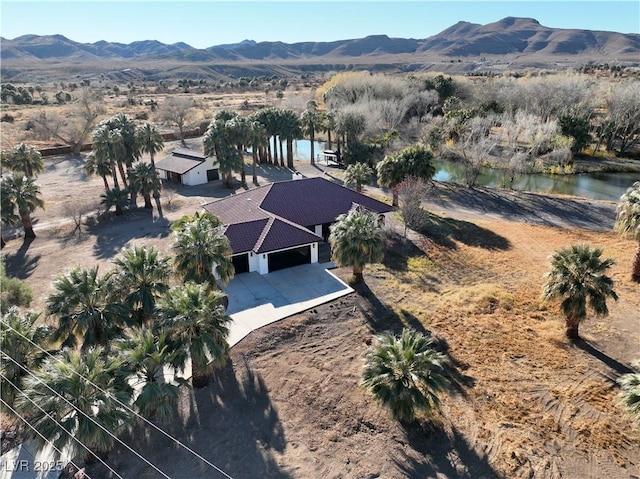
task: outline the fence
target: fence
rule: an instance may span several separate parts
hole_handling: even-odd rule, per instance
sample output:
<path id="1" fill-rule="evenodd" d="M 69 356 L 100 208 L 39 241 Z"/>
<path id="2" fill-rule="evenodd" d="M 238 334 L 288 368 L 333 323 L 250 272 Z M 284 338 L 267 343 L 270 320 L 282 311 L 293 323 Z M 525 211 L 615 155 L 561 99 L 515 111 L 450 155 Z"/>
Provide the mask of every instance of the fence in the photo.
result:
<path id="1" fill-rule="evenodd" d="M 69 154 L 73 153 L 73 146 L 56 146 L 58 147 L 43 148 L 39 150 L 40 154 L 44 157 Z M 202 135 L 200 128 L 195 128 L 193 129 L 187 130 L 183 133 L 185 138 L 194 138 Z M 175 141 L 180 139 L 180 136 L 178 132 L 161 133 L 164 141 Z M 92 148 L 92 143 L 84 144 L 80 147 L 80 151 L 90 151 Z"/>

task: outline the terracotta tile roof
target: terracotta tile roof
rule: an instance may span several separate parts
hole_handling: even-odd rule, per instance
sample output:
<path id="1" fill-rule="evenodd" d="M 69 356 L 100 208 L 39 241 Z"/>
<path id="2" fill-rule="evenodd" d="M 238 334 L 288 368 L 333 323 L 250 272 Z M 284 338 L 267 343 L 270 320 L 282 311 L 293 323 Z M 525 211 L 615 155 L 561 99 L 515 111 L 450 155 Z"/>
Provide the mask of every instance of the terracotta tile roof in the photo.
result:
<path id="1" fill-rule="evenodd" d="M 226 227 L 225 233 L 229 238 L 234 254 L 251 251 L 261 253 L 289 248 L 318 241 L 322 239 L 306 228 L 316 225 L 333 222 L 339 214 L 347 213 L 354 205 L 360 205 L 375 212 L 382 213 L 393 211 L 391 206 L 321 178 L 307 178 L 307 179 L 279 182 L 245 191 L 204 205 L 204 209 L 218 216 Z"/>

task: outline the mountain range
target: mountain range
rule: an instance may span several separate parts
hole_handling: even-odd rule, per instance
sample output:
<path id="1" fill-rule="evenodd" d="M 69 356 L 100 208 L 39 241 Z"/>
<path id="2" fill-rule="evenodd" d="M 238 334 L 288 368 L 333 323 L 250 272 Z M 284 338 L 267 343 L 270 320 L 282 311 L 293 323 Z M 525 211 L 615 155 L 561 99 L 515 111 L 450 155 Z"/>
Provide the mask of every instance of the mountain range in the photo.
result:
<path id="1" fill-rule="evenodd" d="M 434 70 L 455 73 L 543 68 L 564 68 L 591 62 L 601 62 L 640 65 L 640 35 L 602 31 L 549 28 L 530 18 L 508 17 L 496 22 L 482 25 L 462 21 L 433 36 L 423 39 L 391 38 L 385 35 L 374 35 L 363 38 L 326 42 L 304 42 L 296 43 L 243 41 L 235 44 L 218 45 L 203 49 L 196 49 L 185 43 L 165 44 L 155 40 L 139 41 L 128 44 L 101 41 L 93 43 L 79 43 L 60 35 L 41 36 L 26 35 L 13 39 L 1 39 L 0 48 L 1 63 L 0 72 L 3 81 L 34 81 L 79 74 L 85 77 L 100 74 L 116 77 L 138 76 L 147 79 L 180 78 L 216 78 L 263 75 L 296 75 L 307 73 L 360 69 L 379 71 L 419 71 Z"/>

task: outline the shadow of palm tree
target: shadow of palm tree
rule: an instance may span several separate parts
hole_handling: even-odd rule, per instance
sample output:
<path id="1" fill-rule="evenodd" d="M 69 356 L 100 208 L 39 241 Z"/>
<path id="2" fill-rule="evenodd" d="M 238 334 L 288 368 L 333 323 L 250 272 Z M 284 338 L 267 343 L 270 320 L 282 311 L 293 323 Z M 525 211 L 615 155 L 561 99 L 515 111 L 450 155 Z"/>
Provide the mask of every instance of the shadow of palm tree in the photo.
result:
<path id="1" fill-rule="evenodd" d="M 420 478 L 429 477 L 442 477 L 468 479 L 475 479 L 482 478 L 486 479 L 502 477 L 489 463 L 486 457 L 482 456 L 470 446 L 465 437 L 454 427 L 449 434 L 439 426 L 432 424 L 422 425 L 418 424 L 407 429 L 407 436 L 409 444 L 413 450 L 420 454 L 414 455 L 401 450 L 398 458 L 394 458 L 394 463 L 404 477 Z"/>
<path id="2" fill-rule="evenodd" d="M 162 425 L 162 429 L 196 453 L 221 469 L 231 477 L 289 479 L 292 475 L 282 470 L 273 456 L 274 451 L 283 452 L 286 446 L 286 439 L 277 411 L 270 400 L 268 391 L 262 377 L 250 368 L 246 361 L 236 366 L 230 360 L 214 377 L 208 387 L 195 390 L 190 388 L 183 391 L 181 401 L 183 414 L 177 414 L 169 424 Z M 140 423 L 121 437 L 126 444 L 135 445 L 134 449 L 170 477 L 176 479 L 220 479 L 227 477 L 165 435 L 144 424 Z M 159 477 L 130 451 L 124 447 L 117 446 L 109 455 L 109 463 L 113 465 L 121 477 Z M 96 465 L 87 471 L 91 477 L 114 478 L 102 465 Z"/>
<path id="3" fill-rule="evenodd" d="M 41 256 L 40 254 L 32 255 L 28 253 L 29 248 L 34 240 L 25 239 L 19 249 L 13 254 L 7 254 L 5 257 L 5 265 L 8 276 L 14 277 L 23 280 L 29 277 L 38 264 Z"/>
<path id="4" fill-rule="evenodd" d="M 399 335 L 404 328 L 411 328 L 434 340 L 433 347 L 447 357 L 448 363 L 443 369 L 451 384 L 452 389 L 457 393 L 463 396 L 467 396 L 466 389 L 475 386 L 475 379 L 462 372 L 468 369 L 468 365 L 460 361 L 452 355 L 447 341 L 436 336 L 421 323 L 415 316 L 405 309 L 401 309 L 399 314 L 382 302 L 370 289 L 366 283 L 362 282 L 354 286 L 358 295 L 364 300 L 361 304 L 363 314 L 374 334 L 389 333 Z"/>
<path id="5" fill-rule="evenodd" d="M 385 247 L 385 252 L 382 263 L 386 268 L 395 271 L 408 271 L 408 259 L 412 257 L 422 256 L 426 255 L 413 241 L 408 238 L 393 232 L 389 231 L 385 237 L 386 242 Z"/>
<path id="6" fill-rule="evenodd" d="M 423 210 L 423 214 L 418 221 L 419 226 L 415 228 L 417 232 L 421 233 L 431 239 L 436 243 L 447 248 L 456 249 L 456 241 L 460 242 L 469 246 L 479 247 L 490 250 L 508 250 L 511 246 L 510 242 L 505 238 L 497 234 L 490 230 L 480 227 L 473 223 L 440 216 L 434 214 Z"/>
<path id="7" fill-rule="evenodd" d="M 165 217 L 154 217 L 152 209 L 137 208 L 119 216 L 109 214 L 103 215 L 96 223 L 88 226 L 87 233 L 96 236 L 96 242 L 94 246 L 94 255 L 98 258 L 110 258 L 119 253 L 121 249 L 127 245 L 131 239 L 144 237 L 153 238 L 164 238 L 169 235 L 171 222 Z"/>
<path id="8" fill-rule="evenodd" d="M 612 370 L 619 374 L 627 374 L 636 372 L 632 368 L 611 357 L 595 347 L 584 339 L 579 339 L 573 342 L 573 345 L 599 360 Z"/>

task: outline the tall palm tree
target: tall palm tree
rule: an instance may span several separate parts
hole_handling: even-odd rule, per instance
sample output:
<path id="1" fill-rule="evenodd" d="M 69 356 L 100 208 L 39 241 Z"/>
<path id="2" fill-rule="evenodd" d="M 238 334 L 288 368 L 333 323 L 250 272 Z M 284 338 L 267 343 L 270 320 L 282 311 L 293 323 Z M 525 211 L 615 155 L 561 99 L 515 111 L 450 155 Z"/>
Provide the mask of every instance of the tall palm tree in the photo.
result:
<path id="1" fill-rule="evenodd" d="M 114 188 L 109 190 L 101 195 L 101 204 L 104 204 L 107 211 L 113 207 L 115 207 L 115 215 L 122 215 L 125 209 L 129 204 L 128 189 L 122 189 Z"/>
<path id="2" fill-rule="evenodd" d="M 440 372 L 442 367 L 447 361 L 446 357 L 432 348 L 433 340 L 413 330 L 404 329 L 400 337 L 396 337 L 391 334 L 384 334 L 377 337 L 373 346 L 365 355 L 365 363 L 362 375 L 362 385 L 372 393 L 376 399 L 389 409 L 392 415 L 396 420 L 409 423 L 414 421 L 420 413 L 430 415 L 440 404 L 438 394 L 445 390 L 448 381 Z"/>
<path id="3" fill-rule="evenodd" d="M 44 208 L 44 203 L 40 196 L 41 194 L 39 187 L 32 178 L 25 177 L 24 173 L 16 172 L 9 175 L 4 176 L 0 184 L 0 195 L 2 198 L 2 203 L 3 211 L 12 212 L 7 218 L 9 218 L 16 210 L 20 218 L 25 234 L 25 240 L 30 239 L 34 239 L 36 236 L 33 229 L 33 225 L 31 215 L 37 208 Z"/>
<path id="4" fill-rule="evenodd" d="M 293 141 L 301 137 L 302 135 L 302 129 L 300 119 L 295 111 L 289 109 L 285 110 L 282 110 L 280 121 L 280 138 L 286 140 L 287 148 L 287 167 L 294 170 L 293 145 Z"/>
<path id="5" fill-rule="evenodd" d="M 128 181 L 125 172 L 125 167 L 130 168 L 140 157 L 142 149 L 141 137 L 137 132 L 136 124 L 126 115 L 121 113 L 120 114 L 102 121 L 99 124 L 93 138 L 94 145 L 94 149 L 108 155 L 111 160 L 115 162 L 119 171 L 124 187 L 128 187 Z"/>
<path id="6" fill-rule="evenodd" d="M 164 372 L 165 365 L 170 367 L 177 361 L 178 353 L 172 349 L 171 342 L 166 331 L 156 334 L 149 328 L 134 329 L 127 338 L 119 340 L 116 344 L 119 356 L 130 379 L 129 383 L 136 389 L 142 384 L 133 404 L 140 414 L 148 418 L 157 417 L 161 423 L 166 423 L 171 419 L 179 396 L 179 387 L 183 382 L 174 383 L 165 381 Z"/>
<path id="7" fill-rule="evenodd" d="M 84 168 L 84 173 L 90 176 L 93 175 L 102 176 L 103 181 L 106 193 L 110 190 L 109 184 L 107 180 L 107 176 L 112 176 L 113 174 L 112 165 L 109 158 L 93 150 L 86 158 Z"/>
<path id="8" fill-rule="evenodd" d="M 98 276 L 98 266 L 88 269 L 76 267 L 67 273 L 59 276 L 53 283 L 54 292 L 46 298 L 46 308 L 47 314 L 57 317 L 58 325 L 54 335 L 54 340 L 63 340 L 63 346 L 74 347 L 80 338 L 83 351 L 94 345 L 106 347 L 110 340 L 121 335 L 127 319 L 127 310 L 126 306 L 110 299 L 108 276 Z"/>
<path id="9" fill-rule="evenodd" d="M 362 185 L 367 184 L 371 182 L 371 177 L 374 171 L 365 163 L 354 163 L 356 164 L 349 165 L 346 170 L 344 179 L 345 185 L 355 184 L 357 192 L 362 192 Z"/>
<path id="10" fill-rule="evenodd" d="M 183 282 L 192 281 L 198 283 L 208 283 L 212 286 L 219 284 L 225 285 L 234 274 L 234 268 L 231 259 L 231 249 L 228 238 L 223 234 L 219 220 L 214 214 L 206 213 L 197 213 L 193 216 L 184 216 L 172 225 L 174 236 L 172 248 L 175 254 L 174 261 L 175 270 L 183 277 Z"/>
<path id="11" fill-rule="evenodd" d="M 382 232 L 379 226 L 379 215 L 360 207 L 352 209 L 349 213 L 338 216 L 336 223 L 331 228 L 331 232 L 329 236 L 329 241 L 332 251 L 332 259 L 340 266 L 351 266 L 356 283 L 363 280 L 363 269 L 366 264 L 379 262 L 383 259 L 384 253 L 383 247 L 384 243 Z"/>
<path id="12" fill-rule="evenodd" d="M 141 151 L 150 155 L 151 164 L 155 167 L 155 162 L 154 160 L 155 154 L 163 150 L 164 146 L 163 138 L 155 126 L 147 122 L 145 124 L 138 128 L 138 134 L 141 145 Z"/>
<path id="13" fill-rule="evenodd" d="M 262 123 L 254 119 L 254 117 L 250 117 L 249 142 L 252 148 L 252 180 L 256 186 L 258 182 L 256 169 L 259 158 L 258 157 L 259 151 L 267 145 L 266 131 Z"/>
<path id="14" fill-rule="evenodd" d="M 114 437 L 131 419 L 125 407 L 119 403 L 127 404 L 131 396 L 131 389 L 121 372 L 121 364 L 119 360 L 105 357 L 101 348 L 90 348 L 82 352 L 64 348 L 59 356 L 48 357 L 33 375 L 24 378 L 25 394 L 17 400 L 18 408 L 27 415 L 34 427 L 43 437 L 34 432 L 32 438 L 43 448 L 50 441 L 60 450 L 68 447 L 72 457 L 78 457 L 89 460 L 96 456 L 107 452 L 114 446 Z M 91 451 L 90 453 L 79 444 L 85 444 Z"/>
<path id="15" fill-rule="evenodd" d="M 254 116 L 255 120 L 261 123 L 264 128 L 267 151 L 267 161 L 270 163 L 274 163 L 274 158 L 271 147 L 271 137 L 277 135 L 277 126 L 276 115 L 277 109 L 273 108 L 263 108 L 255 113 Z M 273 153 L 278 157 L 277 156 L 277 152 Z M 275 145 L 275 137 L 274 139 L 274 147 Z"/>
<path id="16" fill-rule="evenodd" d="M 168 290 L 169 286 L 167 282 L 172 273 L 169 256 L 159 256 L 158 252 L 154 247 L 136 246 L 124 250 L 118 257 L 113 260 L 115 267 L 108 275 L 112 291 L 129 309 L 134 323 L 141 325 L 150 322 L 158 298 Z"/>
<path id="17" fill-rule="evenodd" d="M 331 132 L 336 130 L 336 111 L 329 110 L 323 114 L 321 123 L 320 125 L 323 132 L 327 133 L 327 148 L 332 151 L 332 137 Z"/>
<path id="18" fill-rule="evenodd" d="M 122 142 L 120 136 L 110 128 L 108 124 L 101 122 L 92 135 L 92 152 L 100 163 L 109 162 L 115 189 L 120 189 L 120 187 L 116 171 L 117 167 L 117 159 L 121 157 Z"/>
<path id="19" fill-rule="evenodd" d="M 615 227 L 620 233 L 633 239 L 638 242 L 632 266 L 632 280 L 636 282 L 640 282 L 640 181 L 633 183 L 622 196 L 619 204 L 617 208 L 617 217 Z"/>
<path id="20" fill-rule="evenodd" d="M 216 156 L 219 166 L 219 171 L 223 175 L 226 188 L 233 188 L 233 172 L 241 170 L 243 163 L 243 159 L 242 154 L 238 152 L 237 145 L 232 141 L 234 140 L 231 136 L 233 126 L 230 122 L 233 120 L 226 121 L 222 119 L 216 119 L 210 125 L 203 140 L 204 152 L 207 156 Z"/>
<path id="21" fill-rule="evenodd" d="M 8 404 L 12 405 L 16 396 L 17 391 L 7 381 L 19 386 L 26 373 L 25 369 L 33 369 L 38 363 L 42 356 L 41 350 L 37 346 L 43 347 L 51 332 L 51 327 L 35 324 L 40 315 L 32 312 L 21 313 L 16 306 L 12 306 L 0 319 L 0 355 L 4 358 L 0 362 L 0 371 L 3 375 L 0 379 L 0 395 Z"/>
<path id="22" fill-rule="evenodd" d="M 129 188 L 135 204 L 135 196 L 140 193 L 144 199 L 144 208 L 152 209 L 151 196 L 158 197 L 162 188 L 162 184 L 155 166 L 151 164 L 142 162 L 138 162 L 128 170 L 129 179 L 130 183 Z"/>
<path id="23" fill-rule="evenodd" d="M 427 181 L 432 179 L 435 171 L 434 159 L 432 153 L 420 144 L 410 146 L 395 154 L 389 155 L 377 164 L 377 168 L 378 180 L 380 184 L 391 189 L 393 197 L 392 206 L 398 206 L 398 193 L 397 186 L 408 176 L 412 176 L 423 179 Z"/>
<path id="24" fill-rule="evenodd" d="M 244 148 L 251 140 L 250 120 L 246 117 L 237 116 L 225 122 L 226 138 L 230 145 L 235 145 L 237 150 L 237 156 L 240 160 L 241 184 L 246 187 L 246 175 L 244 159 Z"/>
<path id="25" fill-rule="evenodd" d="M 225 294 L 219 291 L 207 291 L 207 285 L 188 282 L 181 286 L 171 288 L 159 303 L 158 314 L 161 328 L 167 332 L 181 354 L 181 358 L 178 362 L 183 371 L 189 358 L 191 359 L 192 375 L 192 383 L 194 387 L 203 387 L 207 385 L 212 367 L 222 365 L 226 360 L 228 352 L 227 338 L 229 333 L 228 324 L 230 319 L 225 313 L 225 307 L 220 303 Z"/>
<path id="26" fill-rule="evenodd" d="M 311 165 L 315 165 L 315 134 L 319 127 L 321 120 L 321 118 L 317 111 L 317 102 L 310 100 L 307 104 L 307 109 L 302 114 L 300 120 L 304 132 L 309 135 L 311 148 L 310 151 L 310 159 Z"/>
<path id="27" fill-rule="evenodd" d="M 561 249 L 553 254 L 551 258 L 551 269 L 546 275 L 546 282 L 543 293 L 545 300 L 562 299 L 560 306 L 566 320 L 566 335 L 568 339 L 574 340 L 579 338 L 579 323 L 587 318 L 587 306 L 588 304 L 597 316 L 608 316 L 608 310 L 606 301 L 609 296 L 616 301 L 618 297 L 613 288 L 614 284 L 613 280 L 604 273 L 616 262 L 612 259 L 601 260 L 602 249 L 598 248 L 591 249 L 588 245 L 573 245 L 569 248 Z"/>
<path id="28" fill-rule="evenodd" d="M 44 170 L 44 163 L 40 153 L 35 147 L 29 147 L 23 143 L 21 143 L 11 151 L 2 151 L 0 156 L 2 166 L 16 172 L 21 172 L 30 178 Z"/>

